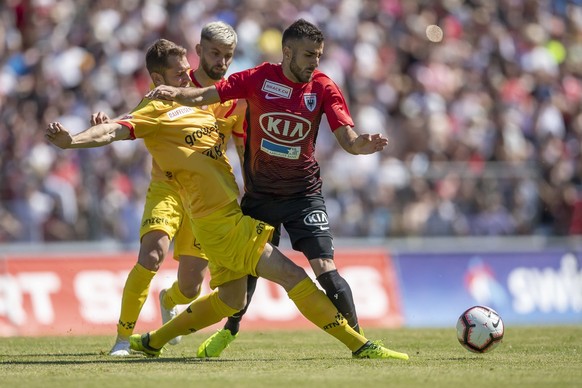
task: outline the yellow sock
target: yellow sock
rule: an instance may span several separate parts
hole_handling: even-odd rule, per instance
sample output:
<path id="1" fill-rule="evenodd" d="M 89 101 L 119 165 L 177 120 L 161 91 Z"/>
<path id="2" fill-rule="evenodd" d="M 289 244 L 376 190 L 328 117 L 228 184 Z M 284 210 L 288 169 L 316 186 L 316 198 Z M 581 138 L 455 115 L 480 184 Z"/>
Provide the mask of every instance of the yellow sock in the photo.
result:
<path id="1" fill-rule="evenodd" d="M 187 335 L 218 322 L 224 318 L 239 312 L 225 304 L 218 296 L 218 292 L 215 291 L 207 295 L 201 297 L 196 300 L 184 311 L 157 330 L 150 332 L 150 338 L 149 345 L 154 348 L 160 349 L 169 341 L 178 336 Z"/>
<path id="2" fill-rule="evenodd" d="M 366 343 L 367 339 L 355 331 L 347 324 L 347 320 L 338 312 L 336 308 L 323 292 L 319 290 L 310 278 L 306 278 L 297 284 L 294 288 L 289 291 L 288 295 L 293 301 L 304 316 L 317 326 L 343 343 L 352 351 L 356 351 Z"/>
<path id="3" fill-rule="evenodd" d="M 192 298 L 185 297 L 179 288 L 178 281 L 175 281 L 171 287 L 167 290 L 163 298 L 162 302 L 165 308 L 170 309 L 178 305 L 188 304 L 192 302 L 199 296 L 200 292 Z"/>
<path id="4" fill-rule="evenodd" d="M 119 337 L 127 338 L 132 334 L 138 317 L 148 295 L 150 283 L 156 272 L 148 270 L 140 264 L 136 264 L 128 275 L 123 291 L 122 297 L 120 317 L 117 327 L 117 332 Z"/>

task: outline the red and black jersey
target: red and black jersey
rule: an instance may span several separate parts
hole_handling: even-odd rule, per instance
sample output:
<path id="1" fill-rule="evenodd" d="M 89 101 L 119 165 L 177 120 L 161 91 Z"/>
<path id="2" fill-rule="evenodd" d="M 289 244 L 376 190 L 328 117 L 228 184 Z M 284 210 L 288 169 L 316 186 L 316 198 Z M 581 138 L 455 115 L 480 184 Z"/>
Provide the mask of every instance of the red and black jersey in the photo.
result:
<path id="1" fill-rule="evenodd" d="M 247 100 L 247 136 L 245 150 L 245 191 L 247 195 L 258 198 L 265 197 L 293 197 L 321 192 L 320 168 L 315 158 L 315 145 L 322 116 L 325 114 L 332 131 L 343 125 L 354 126 L 343 95 L 335 83 L 323 73 L 316 70 L 309 83 L 295 83 L 285 77 L 280 64 L 263 63 L 257 67 L 235 73 L 215 84 L 222 102 L 238 98 Z"/>

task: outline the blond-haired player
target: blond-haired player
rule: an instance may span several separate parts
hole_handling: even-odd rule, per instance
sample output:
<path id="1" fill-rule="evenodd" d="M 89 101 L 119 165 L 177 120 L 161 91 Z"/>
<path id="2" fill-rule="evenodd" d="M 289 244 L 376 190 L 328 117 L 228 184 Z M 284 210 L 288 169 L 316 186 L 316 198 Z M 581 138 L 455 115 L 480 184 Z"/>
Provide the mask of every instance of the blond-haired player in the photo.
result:
<path id="1" fill-rule="evenodd" d="M 179 186 L 181 198 L 190 220 L 193 232 L 208 257 L 212 292 L 195 300 L 184 311 L 156 330 L 142 335 L 136 334 L 130 336 L 131 349 L 156 357 L 160 355 L 165 344 L 175 337 L 195 332 L 237 312 L 245 306 L 247 275 L 259 276 L 281 285 L 304 316 L 317 326 L 343 343 L 356 358 L 408 359 L 408 355 L 390 350 L 354 331 L 332 303 L 303 270 L 269 243 L 274 230 L 272 226 L 242 214 L 238 201 L 238 188 L 229 162 L 225 154 L 223 139 L 211 111 L 181 105 L 175 102 L 144 99 L 132 112 L 121 120 L 97 125 L 73 136 L 58 122 L 50 123 L 47 129 L 47 138 L 60 148 L 73 148 L 80 143 L 85 147 L 120 140 L 142 138 L 155 161 L 170 179 Z M 146 65 L 152 77 L 159 71 L 163 73 L 178 71 L 189 67 L 186 57 L 175 50 L 175 46 L 167 41 L 158 41 L 151 46 L 146 55 Z M 86 139 L 102 139 L 96 141 Z"/>
<path id="2" fill-rule="evenodd" d="M 177 279 L 170 288 L 161 290 L 159 297 L 162 321 L 167 322 L 178 313 L 177 305 L 190 303 L 199 295 L 208 263 L 204 254 L 192 233 L 189 223 L 184 217 L 185 213 L 176 184 L 173 180 L 169 179 L 154 160 L 152 164 L 151 181 L 147 192 L 140 230 L 140 248 L 137 262 L 128 275 L 123 291 L 120 314 L 117 326 L 117 337 L 109 355 L 122 357 L 129 355 L 129 336 L 133 333 L 136 322 L 148 295 L 151 282 L 168 253 L 172 239 L 174 239 L 174 249 L 173 256 L 179 263 Z M 200 42 L 196 46 L 196 51 L 199 57 L 199 65 L 196 70 L 176 68 L 174 72 L 166 72 L 164 68 L 155 69 L 151 76 L 155 86 L 162 84 L 177 86 L 187 86 L 192 84 L 198 87 L 209 86 L 224 77 L 233 59 L 237 41 L 237 34 L 231 26 L 223 22 L 218 21 L 206 24 L 202 29 Z M 210 105 L 216 117 L 225 145 L 232 136 L 241 164 L 244 150 L 244 116 L 246 105 L 244 100 Z M 92 124 L 98 124 L 109 120 L 102 112 L 92 116 Z M 179 343 L 181 337 L 176 337 L 169 342 L 174 345 Z M 182 51 L 175 49 L 180 55 Z"/>

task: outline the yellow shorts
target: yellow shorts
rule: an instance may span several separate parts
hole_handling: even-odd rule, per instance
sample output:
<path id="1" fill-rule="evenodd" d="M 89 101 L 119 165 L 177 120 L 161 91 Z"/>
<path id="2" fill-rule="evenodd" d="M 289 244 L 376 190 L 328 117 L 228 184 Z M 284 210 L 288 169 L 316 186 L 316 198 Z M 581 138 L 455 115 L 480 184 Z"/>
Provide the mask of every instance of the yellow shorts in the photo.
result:
<path id="1" fill-rule="evenodd" d="M 266 244 L 271 238 L 274 230 L 272 226 L 248 216 L 244 216 L 237 201 L 233 202 L 211 215 L 192 220 L 193 230 L 208 257 L 211 276 L 210 287 L 213 289 L 227 282 L 249 275 L 257 276 L 256 271 L 257 264 Z"/>
<path id="2" fill-rule="evenodd" d="M 174 259 L 178 259 L 179 255 L 186 255 L 199 257 L 207 259 L 200 246 L 193 234 L 191 226 L 186 216 L 178 190 L 178 186 L 174 183 L 170 181 L 154 181 L 151 182 L 147 192 L 140 230 L 140 240 L 147 233 L 154 230 L 160 230 L 166 233 L 170 239 L 174 239 Z"/>

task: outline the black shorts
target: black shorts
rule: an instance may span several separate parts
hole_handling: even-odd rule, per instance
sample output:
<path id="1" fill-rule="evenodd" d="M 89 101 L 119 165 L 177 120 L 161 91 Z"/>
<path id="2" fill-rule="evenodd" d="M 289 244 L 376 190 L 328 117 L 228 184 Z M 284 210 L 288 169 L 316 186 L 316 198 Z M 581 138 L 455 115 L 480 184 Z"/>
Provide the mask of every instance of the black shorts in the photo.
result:
<path id="1" fill-rule="evenodd" d="M 255 199 L 245 195 L 241 202 L 241 207 L 244 214 L 265 222 L 275 227 L 272 244 L 278 246 L 281 233 L 282 224 L 289 235 L 293 249 L 302 252 L 309 260 L 321 258 L 326 259 L 333 259 L 334 248 L 324 200 L 321 195 L 310 196 L 287 199 Z"/>

